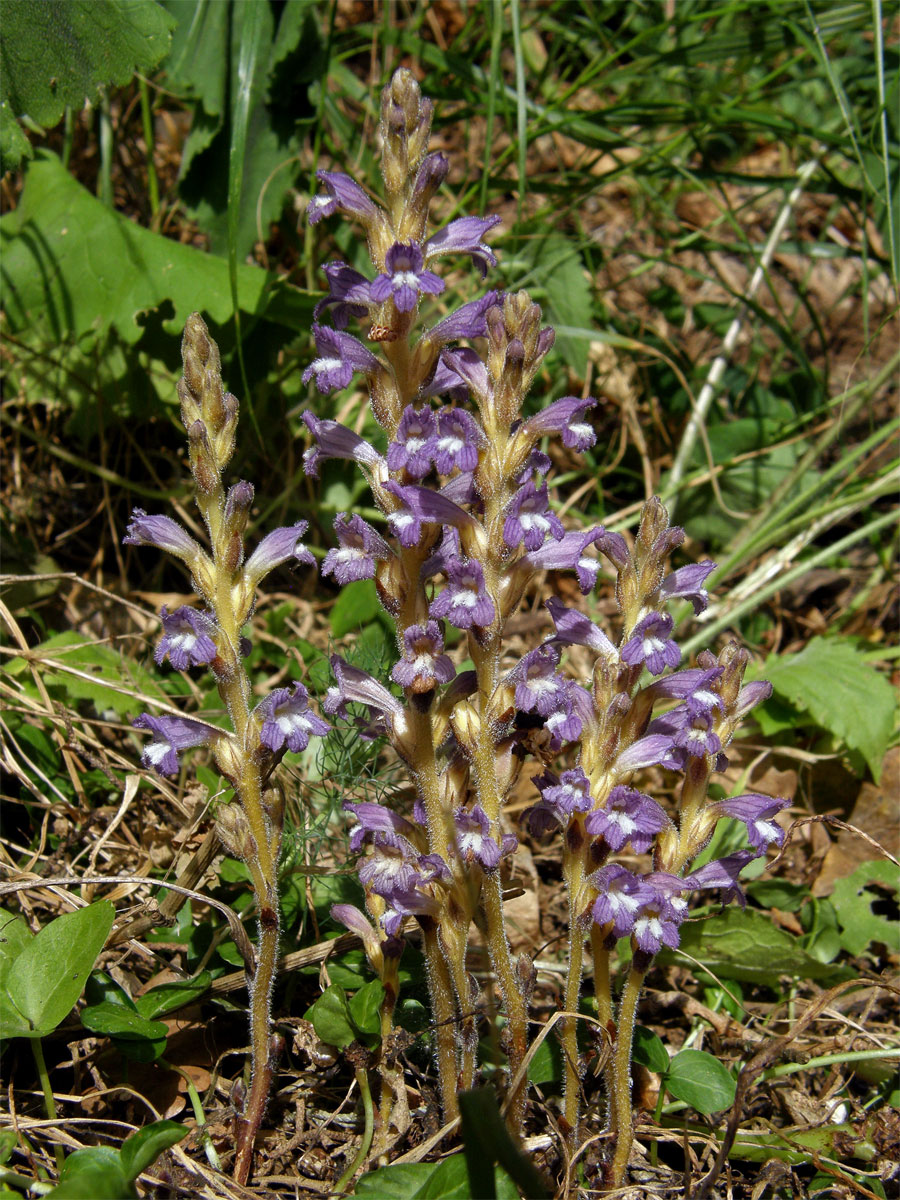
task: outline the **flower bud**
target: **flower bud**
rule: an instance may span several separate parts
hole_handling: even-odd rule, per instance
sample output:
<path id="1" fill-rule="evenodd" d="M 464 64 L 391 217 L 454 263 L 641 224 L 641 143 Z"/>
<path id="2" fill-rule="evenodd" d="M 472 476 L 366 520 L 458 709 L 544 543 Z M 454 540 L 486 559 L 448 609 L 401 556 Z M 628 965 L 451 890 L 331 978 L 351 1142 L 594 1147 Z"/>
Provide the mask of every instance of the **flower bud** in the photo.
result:
<path id="1" fill-rule="evenodd" d="M 188 430 L 190 466 L 198 491 L 205 496 L 213 494 L 220 485 L 220 478 L 210 445 L 206 427 L 202 420 L 195 420 Z"/>
<path id="2" fill-rule="evenodd" d="M 251 832 L 247 818 L 239 804 L 231 803 L 220 807 L 216 817 L 215 828 L 218 836 L 228 854 L 243 861 L 247 861 L 255 857 L 257 848 Z"/>
<path id="3" fill-rule="evenodd" d="M 458 743 L 467 755 L 474 756 L 481 728 L 480 717 L 470 701 L 463 701 L 454 708 L 450 715 L 450 724 Z"/>

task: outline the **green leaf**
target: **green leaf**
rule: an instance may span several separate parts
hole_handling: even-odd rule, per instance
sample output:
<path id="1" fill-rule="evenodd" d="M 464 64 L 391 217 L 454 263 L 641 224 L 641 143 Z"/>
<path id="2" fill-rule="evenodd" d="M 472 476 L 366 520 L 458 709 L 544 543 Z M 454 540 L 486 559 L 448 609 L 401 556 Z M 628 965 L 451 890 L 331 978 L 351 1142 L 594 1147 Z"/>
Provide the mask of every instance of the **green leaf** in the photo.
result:
<path id="1" fill-rule="evenodd" d="M 209 236 L 212 252 L 225 255 L 229 247 L 229 218 L 235 222 L 235 245 L 240 261 L 252 249 L 260 229 L 265 239 L 270 225 L 280 217 L 287 193 L 295 185 L 300 169 L 298 153 L 305 122 L 312 121 L 314 111 L 303 86 L 326 67 L 316 20 L 303 0 L 291 0 L 277 7 L 248 0 L 213 5 L 229 14 L 223 21 L 221 14 L 203 15 L 206 36 L 217 51 L 215 60 L 207 53 L 196 71 L 193 64 L 178 63 L 179 79 L 193 84 L 201 100 L 184 150 L 179 191 L 188 211 Z M 240 205 L 229 204 L 229 165 L 232 154 L 244 144 Z M 258 35 L 247 29 L 248 23 L 260 22 Z"/>
<path id="2" fill-rule="evenodd" d="M 86 983 L 84 997 L 87 1007 L 107 1003 L 127 1008 L 133 1012 L 137 1011 L 136 1007 L 130 996 L 104 971 L 95 969 L 90 974 Z"/>
<path id="3" fill-rule="evenodd" d="M 546 293 L 545 320 L 555 326 L 577 327 L 584 324 L 585 315 L 591 312 L 592 301 L 591 292 L 580 253 L 570 240 L 559 234 L 552 233 L 536 240 L 533 245 L 534 278 Z M 583 379 L 587 372 L 588 341 L 563 334 L 558 334 L 555 346 L 576 375 Z"/>
<path id="4" fill-rule="evenodd" d="M 343 587 L 331 611 L 331 624 L 332 634 L 337 638 L 363 626 L 375 619 L 382 610 L 377 597 L 374 580 L 360 580 L 349 583 Z"/>
<path id="5" fill-rule="evenodd" d="M 54 155 L 42 150 L 29 170 L 18 207 L 0 219 L 1 276 L 5 302 L 5 319 L 10 333 L 21 333 L 44 322 L 47 335 L 57 342 L 88 335 L 104 337 L 112 327 L 126 344 L 134 344 L 143 335 L 143 315 L 163 309 L 163 331 L 180 336 L 188 315 L 201 303 L 211 323 L 223 325 L 233 317 L 227 261 L 145 230 L 105 206 L 72 178 Z M 238 266 L 238 293 L 241 310 L 296 329 L 308 329 L 316 296 L 282 283 L 257 267 Z"/>
<path id="6" fill-rule="evenodd" d="M 720 1061 L 706 1052 L 687 1049 L 682 1051 L 672 1059 L 665 1077 L 665 1086 L 672 1096 L 689 1104 L 699 1113 L 706 1114 L 724 1111 L 733 1103 L 737 1082 Z"/>
<path id="7" fill-rule="evenodd" d="M 669 1070 L 670 1062 L 668 1053 L 662 1040 L 651 1029 L 638 1025 L 634 1030 L 632 1058 L 637 1063 L 658 1074 L 664 1074 Z"/>
<path id="8" fill-rule="evenodd" d="M 488 1086 L 460 1092 L 459 1098 L 463 1144 L 472 1196 L 496 1197 L 494 1166 L 500 1166 L 531 1200 L 549 1200 L 550 1192 L 535 1165 L 513 1140 L 500 1113 L 496 1093 Z"/>
<path id="9" fill-rule="evenodd" d="M 358 1181 L 353 1196 L 372 1200 L 383 1200 L 388 1196 L 393 1200 L 472 1200 L 464 1154 L 457 1153 L 437 1164 L 429 1163 L 400 1164 L 377 1170 L 364 1176 Z"/>
<path id="10" fill-rule="evenodd" d="M 96 102 L 99 86 L 127 84 L 137 70 L 146 73 L 155 68 L 168 51 L 174 22 L 154 0 L 106 0 L 100 5 L 94 0 L 20 0 L 4 7 L 0 55 L 3 61 L 0 76 L 0 99 L 17 117 L 26 116 L 43 127 L 52 127 L 60 121 L 67 106 L 80 111 L 86 99 Z M 3 157 L 2 171 L 14 168 L 19 163 Z M 16 145 L 8 147 L 15 156 Z"/>
<path id="11" fill-rule="evenodd" d="M 122 1169 L 127 1180 L 131 1182 L 150 1167 L 163 1151 L 182 1140 L 191 1131 L 185 1126 L 170 1120 L 159 1120 L 145 1127 L 125 1140 L 119 1151 Z"/>
<path id="12" fill-rule="evenodd" d="M 122 718 L 130 717 L 141 696 L 163 700 L 168 699 L 157 678 L 138 663 L 111 647 L 87 641 L 82 634 L 70 630 L 52 636 L 34 648 L 31 654 L 39 654 L 45 661 L 44 682 L 48 687 L 60 690 L 68 701 L 89 700 L 100 715 L 110 710 Z M 14 658 L 8 665 L 9 674 L 28 680 L 30 668 L 23 658 Z M 53 670 L 45 660 L 55 660 L 70 670 Z"/>
<path id="13" fill-rule="evenodd" d="M 861 652 L 845 639 L 815 637 L 797 654 L 769 657 L 759 674 L 771 682 L 774 690 L 800 708 L 805 709 L 817 724 L 836 735 L 850 748 L 861 751 L 877 783 L 880 776 L 882 761 L 892 736 L 895 705 L 894 692 L 889 682 L 867 662 Z"/>
<path id="14" fill-rule="evenodd" d="M 15 960 L 19 954 L 31 940 L 33 936 L 25 920 L 20 916 L 11 914 L 0 908 L 0 982 L 5 976 L 6 970 Z"/>
<path id="15" fill-rule="evenodd" d="M 153 988 L 139 997 L 135 1003 L 138 1011 L 142 1016 L 151 1019 L 182 1007 L 203 995 L 208 989 L 212 978 L 208 971 L 203 971 L 193 978 L 163 983 Z"/>
<path id="16" fill-rule="evenodd" d="M 86 1200 L 87 1196 L 94 1200 L 132 1200 L 138 1194 L 125 1176 L 121 1163 L 119 1151 L 103 1146 L 77 1150 L 67 1157 L 60 1172 L 60 1183 L 47 1194 L 55 1200 Z"/>
<path id="17" fill-rule="evenodd" d="M 24 948 L 15 960 L 15 968 L 8 979 L 6 989 L 8 996 L 30 1026 L 27 1036 L 42 1036 L 52 1031 L 71 1011 L 83 991 L 87 977 L 105 943 L 115 916 L 115 908 L 110 902 L 102 900 L 74 912 L 61 915 L 43 928 Z"/>
<path id="18" fill-rule="evenodd" d="M 862 954 L 873 941 L 883 943 L 894 953 L 900 944 L 900 923 L 872 912 L 872 903 L 879 898 L 878 892 L 867 890 L 867 884 L 876 883 L 896 891 L 900 882 L 897 866 L 886 860 L 863 862 L 851 875 L 836 882 L 831 897 L 841 929 L 841 944 L 851 954 Z"/>
<path id="19" fill-rule="evenodd" d="M 128 1006 L 108 1001 L 104 1001 L 98 1004 L 84 1008 L 81 1013 L 82 1024 L 92 1032 L 125 1040 L 141 1040 L 156 1041 L 167 1036 L 168 1030 L 163 1022 L 150 1020 Z"/>
<path id="20" fill-rule="evenodd" d="M 687 922 L 681 928 L 680 951 L 696 959 L 716 976 L 775 986 L 783 974 L 795 978 L 826 979 L 835 982 L 853 973 L 846 969 L 819 962 L 804 950 L 799 939 L 774 925 L 767 915 L 751 909 L 728 908 L 724 912 L 699 920 Z M 663 950 L 657 957 L 662 964 L 685 963 L 678 951 Z"/>
<path id="21" fill-rule="evenodd" d="M 349 1001 L 348 1007 L 352 1018 L 358 1030 L 366 1034 L 380 1037 L 381 1029 L 381 1005 L 384 998 L 384 988 L 381 982 L 376 979 L 370 981 L 360 988 Z"/>
<path id="22" fill-rule="evenodd" d="M 343 988 L 336 984 L 331 984 L 306 1012 L 306 1019 L 311 1020 L 318 1036 L 327 1043 L 344 1049 L 357 1039 L 357 1030 L 351 1014 L 346 994 Z"/>

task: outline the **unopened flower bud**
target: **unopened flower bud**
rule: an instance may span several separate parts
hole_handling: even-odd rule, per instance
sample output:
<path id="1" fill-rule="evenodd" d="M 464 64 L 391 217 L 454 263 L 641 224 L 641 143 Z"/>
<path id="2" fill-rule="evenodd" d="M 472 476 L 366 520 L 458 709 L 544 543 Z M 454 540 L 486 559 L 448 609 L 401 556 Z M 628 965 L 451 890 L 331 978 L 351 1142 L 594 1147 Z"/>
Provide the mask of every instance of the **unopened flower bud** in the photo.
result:
<path id="1" fill-rule="evenodd" d="M 191 469 L 198 491 L 204 495 L 212 495 L 220 484 L 219 475 L 210 446 L 206 427 L 202 419 L 193 422 L 188 431 L 190 462 Z"/>
<path id="2" fill-rule="evenodd" d="M 198 399 L 192 391 L 187 379 L 183 377 L 178 381 L 176 389 L 181 403 L 181 420 L 186 431 L 193 423 L 201 417 L 201 409 Z"/>
<path id="3" fill-rule="evenodd" d="M 457 741 L 464 751 L 470 756 L 474 755 L 480 733 L 481 725 L 479 715 L 470 701 L 463 701 L 454 708 L 450 715 L 450 723 Z"/>
<path id="4" fill-rule="evenodd" d="M 224 735 L 216 739 L 213 748 L 216 764 L 221 774 L 231 782 L 235 783 L 241 778 L 244 766 L 241 754 L 231 737 Z"/>
<path id="5" fill-rule="evenodd" d="M 231 803 L 220 807 L 217 814 L 215 825 L 217 835 L 228 853 L 233 857 L 246 861 L 254 857 L 257 849 L 245 814 L 239 804 Z"/>

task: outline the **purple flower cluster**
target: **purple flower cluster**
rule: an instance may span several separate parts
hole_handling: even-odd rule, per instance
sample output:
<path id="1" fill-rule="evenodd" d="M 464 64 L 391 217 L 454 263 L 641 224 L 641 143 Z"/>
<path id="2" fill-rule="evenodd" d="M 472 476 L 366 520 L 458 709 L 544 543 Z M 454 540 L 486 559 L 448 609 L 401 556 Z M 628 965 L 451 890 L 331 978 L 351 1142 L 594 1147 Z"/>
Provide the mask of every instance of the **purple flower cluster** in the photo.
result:
<path id="1" fill-rule="evenodd" d="M 311 476 L 327 458 L 356 461 L 370 484 L 382 523 L 340 513 L 322 571 L 341 584 L 370 577 L 395 627 L 398 659 L 385 683 L 334 656 L 335 681 L 322 706 L 329 715 L 354 722 L 361 738 L 385 737 L 409 770 L 417 799 L 411 819 L 375 803 L 348 805 L 357 821 L 350 837 L 373 925 L 353 906 L 336 906 L 334 916 L 361 935 L 383 979 L 407 916 L 425 928 L 431 988 L 451 987 L 438 1009 L 457 1012 L 456 1041 L 436 1031 L 443 1103 L 452 1112 L 459 1078 L 471 1081 L 474 1065 L 466 944 L 469 922 L 479 917 L 504 991 L 511 1046 L 527 1044 L 528 965 L 512 964 L 502 916 L 501 875 L 517 844 L 503 808 L 524 758 L 535 756 L 538 800 L 524 814 L 531 835 L 559 834 L 573 930 L 592 930 L 594 951 L 608 954 L 619 938 L 631 938 L 633 961 L 643 971 L 662 947 L 676 948 L 692 897 L 709 889 L 744 902 L 738 876 L 746 864 L 784 840 L 777 817 L 788 802 L 751 793 L 716 802 L 707 799 L 710 776 L 726 767 L 728 747 L 740 722 L 770 691 L 768 684 L 742 683 L 748 656 L 733 644 L 684 668 L 675 625 L 686 603 L 699 615 L 707 608 L 710 560 L 674 567 L 670 560 L 685 539 L 657 498 L 646 502 L 633 538 L 601 526 L 567 530 L 555 508 L 545 438 L 558 438 L 568 450 L 584 454 L 596 443 L 591 397 L 563 396 L 526 418 L 523 400 L 544 366 L 555 336 L 528 295 L 493 291 L 453 309 L 435 265 L 443 255 L 468 254 L 483 277 L 498 261 L 484 239 L 497 220 L 463 216 L 428 236 L 428 207 L 448 172 L 444 156 L 426 152 L 432 111 L 409 72 L 396 72 L 382 96 L 384 205 L 346 175 L 320 171 L 324 193 L 309 202 L 311 223 L 340 211 L 362 224 L 373 268 L 366 275 L 338 261 L 324 267 L 329 290 L 316 310 L 316 349 L 303 378 L 325 392 L 363 382 L 383 443 L 307 411 L 303 417 L 312 441 L 303 459 Z M 551 594 L 546 604 L 552 628 L 538 645 L 513 652 L 507 623 L 540 573 L 569 571 L 586 597 L 605 579 L 616 608 L 614 633 Z M 722 817 L 744 824 L 750 848 L 694 866 Z M 668 772 L 666 807 L 647 793 L 640 772 Z M 577 1044 L 567 1029 L 567 1092 L 578 1093 Z M 366 325 L 369 346 L 346 330 L 355 319 Z M 577 1004 L 581 976 L 566 984 L 570 1008 Z M 577 1128 L 577 1102 L 567 1098 L 567 1122 Z M 625 1113 L 625 1077 L 613 1112 Z M 472 669 L 457 669 L 451 654 L 471 660 Z M 581 674 L 587 650 L 595 661 L 588 677 Z M 431 320 L 417 321 L 427 306 L 440 306 Z"/>

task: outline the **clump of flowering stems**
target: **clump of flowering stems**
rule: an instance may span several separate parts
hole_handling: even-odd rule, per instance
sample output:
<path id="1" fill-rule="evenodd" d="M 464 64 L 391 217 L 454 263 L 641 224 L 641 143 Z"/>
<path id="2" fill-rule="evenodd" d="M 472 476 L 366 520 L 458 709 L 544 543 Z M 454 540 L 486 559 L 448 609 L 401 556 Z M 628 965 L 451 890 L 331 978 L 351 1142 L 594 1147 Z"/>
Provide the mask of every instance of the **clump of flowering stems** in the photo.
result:
<path id="1" fill-rule="evenodd" d="M 373 267 L 371 279 L 340 261 L 324 266 L 329 288 L 315 315 L 329 313 L 334 326 L 313 325 L 318 355 L 304 373 L 324 394 L 364 377 L 374 417 L 386 434 L 386 456 L 349 428 L 305 412 L 312 443 L 304 462 L 313 477 L 328 457 L 357 461 L 387 525 L 381 532 L 355 514 L 336 517 L 337 542 L 322 566 L 340 584 L 373 577 L 382 606 L 395 623 L 399 658 L 390 675 L 402 695 L 337 656 L 331 658 L 336 681 L 323 702 L 326 713 L 354 721 L 362 738 L 386 737 L 408 769 L 417 794 L 413 813 L 404 816 L 376 803 L 347 804 L 355 819 L 350 849 L 371 848 L 358 868 L 369 916 L 348 905 L 335 906 L 333 916 L 360 933 L 385 989 L 383 1033 L 390 1033 L 404 918 L 414 915 L 423 931 L 443 1111 L 448 1120 L 458 1113 L 458 1092 L 476 1081 L 476 986 L 466 966 L 470 924 L 482 930 L 505 1009 L 504 1043 L 513 1081 L 529 1047 L 529 1007 L 536 971 L 528 954 L 513 958 L 504 923 L 502 877 L 518 841 L 504 814 L 504 801 L 530 754 L 539 798 L 526 817 L 531 833 L 558 832 L 569 908 L 569 966 L 563 1008 L 577 1014 L 589 941 L 598 1016 L 612 1043 L 605 1075 L 610 1150 L 604 1176 L 609 1185 L 622 1182 L 632 1141 L 630 1065 L 635 1010 L 644 978 L 661 946 L 676 947 L 691 895 L 710 888 L 743 900 L 737 877 L 745 864 L 784 836 L 773 818 L 786 802 L 752 794 L 710 803 L 706 790 L 742 717 L 771 691 L 768 683 L 741 684 L 748 655 L 734 643 L 682 670 L 669 609 L 689 599 L 698 614 L 707 604 L 708 561 L 670 569 L 669 557 L 684 539 L 656 498 L 646 503 L 633 545 L 602 527 L 566 531 L 550 505 L 543 438 L 558 435 L 570 450 L 583 451 L 596 441 L 587 414 L 595 400 L 563 396 L 527 418 L 522 404 L 555 338 L 527 294 L 490 292 L 423 327 L 418 312 L 446 289 L 433 267 L 445 254 L 468 254 L 484 276 L 497 260 L 483 238 L 499 218 L 461 217 L 428 236 L 428 207 L 449 172 L 444 154 L 427 152 L 433 109 L 409 71 L 401 68 L 384 90 L 381 105 L 383 205 L 344 173 L 318 172 L 325 190 L 308 205 L 313 224 L 339 210 L 362 225 Z M 516 661 L 504 633 L 531 582 L 546 572 L 574 570 L 582 592 L 589 595 L 604 572 L 613 578 L 619 617 L 615 640 L 579 611 L 551 596 L 545 601 L 555 632 Z M 582 1063 L 573 1015 L 561 1023 L 565 1065 L 563 1126 L 571 1152 L 578 1148 Z M 752 847 L 691 869 L 724 815 L 745 823 Z M 655 766 L 682 775 L 675 816 L 635 787 L 635 774 Z M 625 936 L 631 938 L 631 965 L 617 1006 L 612 994 L 610 956 Z M 596 655 L 591 677 L 579 683 L 559 668 L 571 646 L 586 647 Z M 448 625 L 462 632 L 473 669 L 459 673 L 444 648 Z M 507 1098 L 507 1123 L 520 1134 L 525 1114 L 525 1080 Z M 641 875 L 615 858 L 625 850 L 652 855 L 652 870 Z M 386 1076 L 380 1116 L 387 1126 L 397 1080 Z M 346 330 L 352 318 L 363 324 L 370 347 Z M 539 725 L 526 746 L 522 724 Z"/>
<path id="2" fill-rule="evenodd" d="M 250 983 L 251 1071 L 249 1089 L 236 1089 L 245 1099 L 236 1123 L 235 1179 L 243 1184 L 249 1176 L 255 1138 L 263 1116 L 281 1040 L 271 1029 L 270 1005 L 278 955 L 279 929 L 278 865 L 283 836 L 284 796 L 270 781 L 286 750 L 303 751 L 311 736 L 324 736 L 331 726 L 311 710 L 302 683 L 274 690 L 257 703 L 243 661 L 250 648 L 242 633 L 253 612 L 257 585 L 278 565 L 286 562 L 315 563 L 301 539 L 308 525 L 305 521 L 271 531 L 245 559 L 244 537 L 254 493 L 253 485 L 241 480 L 226 489 L 222 474 L 234 451 L 239 401 L 223 389 L 219 353 L 202 319 L 196 313 L 187 320 L 182 347 L 184 374 L 178 385 L 182 421 L 187 432 L 196 502 L 209 533 L 207 550 L 171 517 L 134 510 L 124 543 L 156 546 L 184 562 L 201 606 L 161 611 L 163 634 L 154 657 L 160 665 L 167 657 L 174 668 L 209 667 L 231 723 L 228 730 L 180 716 L 142 714 L 133 724 L 153 734 L 142 755 L 144 764 L 167 776 L 178 774 L 180 750 L 208 745 L 218 768 L 234 790 L 234 802 L 219 806 L 215 827 L 226 851 L 248 865 L 258 912 L 258 941 L 254 960 L 245 963 Z"/>

